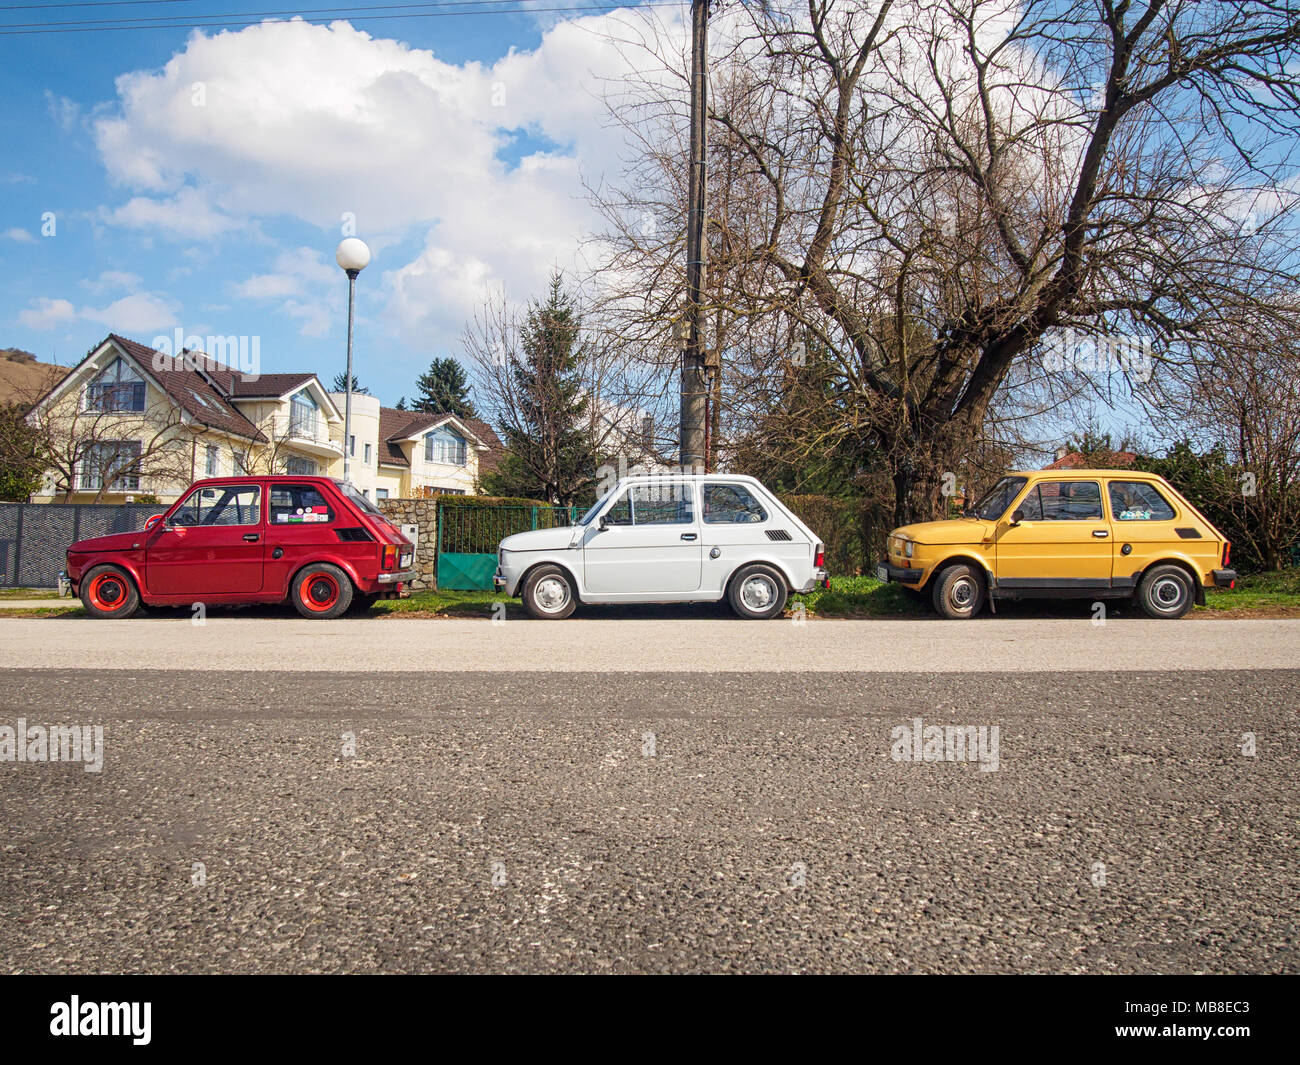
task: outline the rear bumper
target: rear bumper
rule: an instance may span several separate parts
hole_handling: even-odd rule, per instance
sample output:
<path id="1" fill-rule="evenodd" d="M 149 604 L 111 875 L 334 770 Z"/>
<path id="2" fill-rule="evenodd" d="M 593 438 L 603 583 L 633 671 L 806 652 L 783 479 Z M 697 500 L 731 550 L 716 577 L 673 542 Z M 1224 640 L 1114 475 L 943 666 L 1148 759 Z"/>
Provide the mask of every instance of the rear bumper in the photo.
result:
<path id="1" fill-rule="evenodd" d="M 921 581 L 924 571 L 920 569 L 914 569 L 895 566 L 886 562 L 877 563 L 875 571 L 876 578 L 881 581 L 905 584 L 917 584 Z"/>
<path id="2" fill-rule="evenodd" d="M 395 572 L 383 572 L 377 575 L 376 580 L 378 584 L 391 584 L 401 582 L 407 582 L 413 579 L 416 575 L 416 571 L 411 569 Z"/>
<path id="3" fill-rule="evenodd" d="M 829 589 L 829 577 L 827 571 L 823 569 L 819 569 L 814 571 L 812 578 L 796 591 L 800 593 L 808 593 L 820 587 Z"/>
<path id="4" fill-rule="evenodd" d="M 1221 588 L 1233 588 L 1238 577 L 1237 571 L 1230 569 L 1217 569 L 1212 571 L 1213 586 Z"/>

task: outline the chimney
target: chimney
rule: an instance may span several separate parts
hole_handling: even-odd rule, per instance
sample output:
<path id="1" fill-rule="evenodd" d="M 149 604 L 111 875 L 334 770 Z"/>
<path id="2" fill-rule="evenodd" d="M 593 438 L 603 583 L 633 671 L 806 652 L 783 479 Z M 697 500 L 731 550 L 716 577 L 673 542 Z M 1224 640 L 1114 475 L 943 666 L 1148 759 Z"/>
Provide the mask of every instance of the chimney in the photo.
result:
<path id="1" fill-rule="evenodd" d="M 1069 453 L 1069 449 L 1064 446 L 1059 446 L 1055 449 L 1054 456 L 1055 461 L 1059 461 L 1065 458 Z"/>

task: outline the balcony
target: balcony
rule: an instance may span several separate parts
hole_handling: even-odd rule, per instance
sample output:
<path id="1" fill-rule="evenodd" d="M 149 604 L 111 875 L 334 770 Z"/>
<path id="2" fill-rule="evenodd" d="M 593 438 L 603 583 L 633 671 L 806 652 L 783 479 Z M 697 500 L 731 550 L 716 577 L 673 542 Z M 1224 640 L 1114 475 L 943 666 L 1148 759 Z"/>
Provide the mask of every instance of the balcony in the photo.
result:
<path id="1" fill-rule="evenodd" d="M 269 434 L 274 440 L 282 442 L 301 452 L 327 459 L 337 458 L 342 455 L 341 443 L 330 438 L 328 422 L 318 416 L 276 415 L 272 420 Z"/>

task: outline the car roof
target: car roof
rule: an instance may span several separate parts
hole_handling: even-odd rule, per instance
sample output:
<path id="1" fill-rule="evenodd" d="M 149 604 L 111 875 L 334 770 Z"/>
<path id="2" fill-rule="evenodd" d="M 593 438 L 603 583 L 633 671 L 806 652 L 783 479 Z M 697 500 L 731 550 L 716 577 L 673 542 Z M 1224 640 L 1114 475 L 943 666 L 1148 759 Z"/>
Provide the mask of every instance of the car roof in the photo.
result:
<path id="1" fill-rule="evenodd" d="M 1070 479 L 1092 479 L 1099 475 L 1129 479 L 1164 480 L 1157 474 L 1140 470 L 1123 469 L 1074 467 L 1067 469 L 1052 469 L 1013 471 L 1005 476 L 1018 476 L 1043 478 L 1055 480 Z"/>

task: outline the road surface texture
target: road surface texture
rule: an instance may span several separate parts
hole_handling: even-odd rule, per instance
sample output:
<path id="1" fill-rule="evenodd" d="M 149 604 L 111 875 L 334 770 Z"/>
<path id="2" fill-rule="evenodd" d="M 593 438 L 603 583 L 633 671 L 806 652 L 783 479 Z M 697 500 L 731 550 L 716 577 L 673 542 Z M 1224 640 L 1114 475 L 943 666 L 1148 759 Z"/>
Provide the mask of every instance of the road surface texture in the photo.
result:
<path id="1" fill-rule="evenodd" d="M 1126 618 L 1094 626 L 1088 613 L 1068 618 L 983 618 L 962 623 L 938 620 L 815 620 L 741 621 L 713 608 L 642 611 L 548 622 L 512 618 L 495 625 L 485 619 L 371 619 L 307 620 L 282 611 L 278 617 L 246 617 L 233 610 L 194 625 L 189 616 L 108 621 L 84 619 L 0 619 L 0 667 L 38 668 L 275 670 L 287 668 L 385 673 L 476 670 L 607 671 L 924 671 L 929 672 L 1283 668 L 1300 666 L 1300 620 L 1166 621 Z"/>
<path id="2" fill-rule="evenodd" d="M 1007 626 L 867 623 L 889 649 L 849 623 L 810 623 L 798 637 L 778 623 L 683 631 L 610 620 L 626 643 L 591 627 L 511 624 L 527 651 L 508 656 L 485 621 L 472 654 L 458 622 L 405 622 L 299 626 L 250 624 L 5 622 L 0 725 L 102 724 L 103 772 L 63 763 L 0 762 L 0 970 L 8 972 L 402 972 L 1300 972 L 1296 920 L 1300 883 L 1297 727 L 1300 670 L 1275 668 L 1289 623 L 1069 626 L 1078 653 L 1052 622 L 1041 635 Z M 999 726 L 996 770 L 968 761 L 908 762 L 915 749 L 894 739 L 918 717 L 926 725 Z M 372 673 L 374 631 L 435 672 Z M 616 673 L 576 672 L 579 654 L 549 634 L 562 629 L 591 642 Z M 728 663 L 743 651 L 759 673 L 707 672 L 706 653 Z M 450 663 L 496 655 L 493 671 L 452 673 Z M 1178 671 L 1115 665 L 1168 658 L 1200 667 Z M 222 672 L 230 644 L 254 669 Z M 826 644 L 854 671 L 829 672 Z M 548 670 L 517 666 L 551 652 Z M 737 647 L 694 647 L 735 634 Z M 658 654 L 672 665 L 630 671 Z M 891 657 L 921 670 L 882 671 Z"/>

